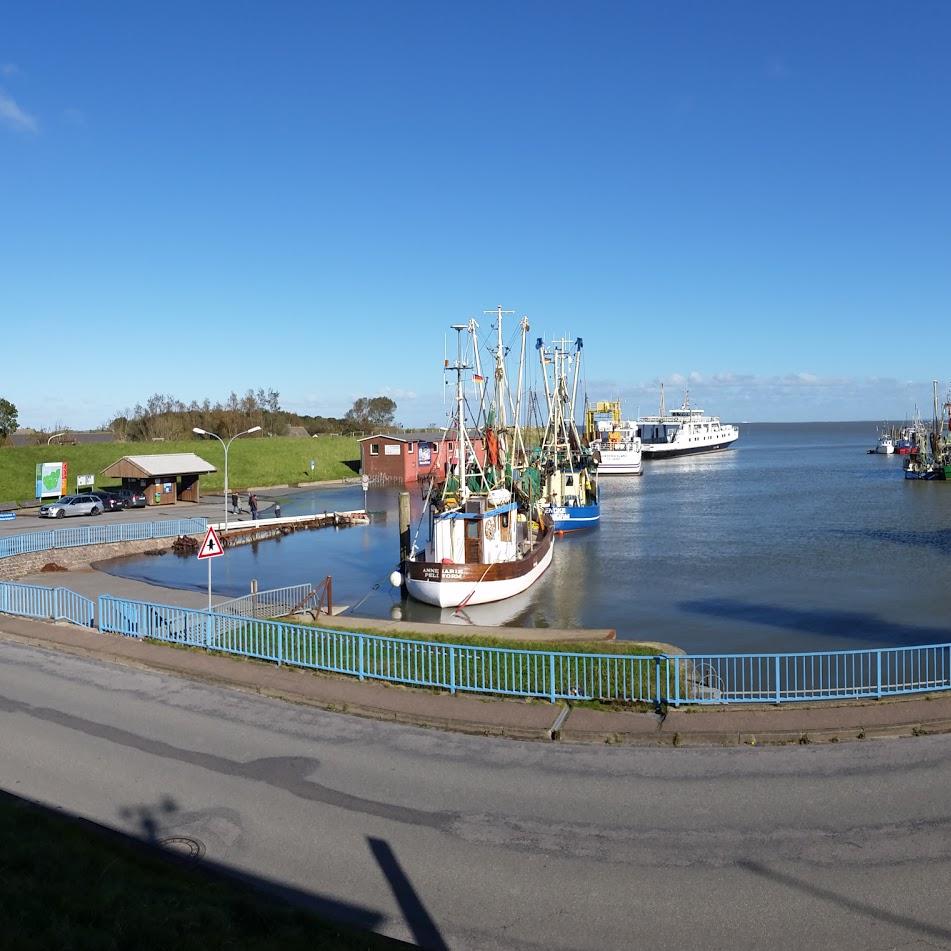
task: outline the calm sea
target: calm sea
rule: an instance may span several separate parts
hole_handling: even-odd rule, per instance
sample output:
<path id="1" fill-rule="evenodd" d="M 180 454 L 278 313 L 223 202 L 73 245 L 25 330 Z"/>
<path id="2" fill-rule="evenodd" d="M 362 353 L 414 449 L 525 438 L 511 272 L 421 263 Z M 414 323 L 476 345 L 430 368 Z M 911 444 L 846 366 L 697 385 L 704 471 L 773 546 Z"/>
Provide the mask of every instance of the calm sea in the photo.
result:
<path id="1" fill-rule="evenodd" d="M 744 424 L 736 448 L 717 454 L 645 463 L 644 476 L 602 478 L 602 519 L 599 529 L 558 539 L 551 569 L 528 592 L 502 603 L 469 608 L 458 622 L 542 627 L 579 626 L 616 628 L 619 637 L 670 642 L 692 651 L 818 650 L 950 641 L 951 483 L 904 481 L 899 457 L 867 455 L 878 431 L 874 423 L 814 423 L 806 424 Z M 245 594 L 253 577 L 262 588 L 317 581 L 332 574 L 336 601 L 365 616 L 448 621 L 451 613 L 400 598 L 387 582 L 398 556 L 396 490 L 373 489 L 367 507 L 380 515 L 370 526 L 302 533 L 232 550 L 214 565 L 214 587 L 219 594 Z M 207 570 L 194 557 L 133 557 L 110 566 L 112 573 L 160 584 L 204 590 Z M 363 492 L 350 486 L 280 498 L 283 515 L 363 508 Z M 413 489 L 414 517 L 418 517 L 422 499 Z"/>

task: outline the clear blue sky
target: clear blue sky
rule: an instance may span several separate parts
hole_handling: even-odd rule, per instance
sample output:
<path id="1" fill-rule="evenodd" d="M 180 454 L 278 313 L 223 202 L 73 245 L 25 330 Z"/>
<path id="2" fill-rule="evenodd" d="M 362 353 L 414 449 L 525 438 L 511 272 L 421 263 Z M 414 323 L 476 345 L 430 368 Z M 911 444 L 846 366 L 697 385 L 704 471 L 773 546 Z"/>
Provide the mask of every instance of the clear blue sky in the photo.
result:
<path id="1" fill-rule="evenodd" d="M 930 403 L 930 380 L 951 377 L 951 54 L 951 3 L 918 2 L 425 3 L 229 3 L 26 3 L 6 5 L 0 42 L 0 314 L 4 337 L 0 393 L 18 405 L 24 425 L 92 425 L 160 390 L 188 400 L 271 385 L 290 409 L 336 416 L 360 395 L 392 394 L 410 426 L 441 418 L 443 336 L 447 325 L 502 304 L 530 317 L 534 333 L 584 335 L 591 398 L 623 396 L 630 411 L 655 409 L 657 381 L 691 377 L 695 401 L 731 420 L 898 418 Z"/>

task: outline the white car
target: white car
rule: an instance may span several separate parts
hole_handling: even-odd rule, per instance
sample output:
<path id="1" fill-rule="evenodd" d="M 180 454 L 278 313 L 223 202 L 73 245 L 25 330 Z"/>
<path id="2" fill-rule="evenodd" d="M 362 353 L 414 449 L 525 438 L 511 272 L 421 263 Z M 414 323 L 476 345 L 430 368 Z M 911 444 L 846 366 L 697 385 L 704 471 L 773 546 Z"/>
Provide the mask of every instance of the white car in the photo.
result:
<path id="1" fill-rule="evenodd" d="M 100 515 L 103 510 L 103 504 L 101 500 L 93 496 L 87 495 L 76 495 L 74 496 L 65 496 L 57 501 L 41 506 L 38 513 L 40 517 L 61 518 L 69 516 L 90 515 Z"/>

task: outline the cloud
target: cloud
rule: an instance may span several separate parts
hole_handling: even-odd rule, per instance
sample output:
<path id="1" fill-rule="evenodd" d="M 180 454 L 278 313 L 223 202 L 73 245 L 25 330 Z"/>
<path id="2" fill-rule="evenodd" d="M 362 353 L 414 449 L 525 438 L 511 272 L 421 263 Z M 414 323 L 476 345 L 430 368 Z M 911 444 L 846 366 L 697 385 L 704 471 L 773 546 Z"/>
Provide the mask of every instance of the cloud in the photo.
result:
<path id="1" fill-rule="evenodd" d="M 13 98 L 0 89 L 0 122 L 17 131 L 34 133 L 38 132 L 38 124 L 35 118 L 22 110 Z"/>

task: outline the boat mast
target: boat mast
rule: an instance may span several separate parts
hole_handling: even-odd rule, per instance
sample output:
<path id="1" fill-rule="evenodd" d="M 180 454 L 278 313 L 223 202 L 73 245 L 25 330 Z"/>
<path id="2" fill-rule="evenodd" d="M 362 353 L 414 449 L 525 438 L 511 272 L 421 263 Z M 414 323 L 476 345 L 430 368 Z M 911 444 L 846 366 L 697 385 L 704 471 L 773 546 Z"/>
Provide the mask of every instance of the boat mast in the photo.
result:
<path id="1" fill-rule="evenodd" d="M 523 316 L 520 322 L 521 336 L 521 342 L 516 397 L 513 409 L 514 426 L 513 443 L 513 465 L 518 451 L 521 453 L 518 457 L 520 466 L 525 465 L 527 457 L 521 431 L 521 406 L 524 364 L 525 360 L 527 337 L 529 329 L 529 322 L 527 316 Z"/>
<path id="2" fill-rule="evenodd" d="M 664 385 L 661 381 L 660 388 L 660 399 L 659 412 L 658 416 L 662 418 L 666 416 L 665 398 L 664 391 Z"/>

